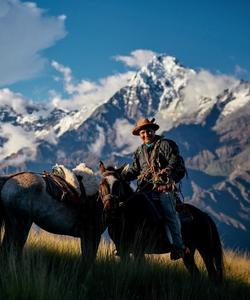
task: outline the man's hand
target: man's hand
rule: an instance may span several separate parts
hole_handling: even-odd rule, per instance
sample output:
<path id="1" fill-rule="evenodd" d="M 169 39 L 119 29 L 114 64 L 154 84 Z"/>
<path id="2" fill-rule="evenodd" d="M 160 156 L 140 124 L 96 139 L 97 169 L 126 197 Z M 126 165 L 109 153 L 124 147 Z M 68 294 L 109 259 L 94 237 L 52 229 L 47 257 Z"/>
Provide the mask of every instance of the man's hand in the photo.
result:
<path id="1" fill-rule="evenodd" d="M 177 188 L 174 182 L 172 183 L 164 184 L 157 186 L 157 191 L 160 192 L 169 192 L 176 191 L 177 189 Z"/>

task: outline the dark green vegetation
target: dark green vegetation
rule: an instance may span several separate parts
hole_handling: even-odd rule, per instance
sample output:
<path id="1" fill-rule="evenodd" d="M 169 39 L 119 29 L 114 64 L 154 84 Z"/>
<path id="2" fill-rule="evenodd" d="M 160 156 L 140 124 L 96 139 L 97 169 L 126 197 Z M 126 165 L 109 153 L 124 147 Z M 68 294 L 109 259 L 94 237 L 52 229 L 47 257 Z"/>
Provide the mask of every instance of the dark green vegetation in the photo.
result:
<path id="1" fill-rule="evenodd" d="M 164 256 L 150 256 L 144 261 L 129 261 L 121 262 L 111 254 L 110 247 L 102 245 L 98 258 L 94 265 L 88 266 L 81 262 L 80 255 L 72 241 L 72 248 L 65 249 L 61 246 L 57 247 L 53 241 L 53 246 L 45 244 L 41 245 L 39 240 L 39 245 L 28 245 L 25 250 L 23 258 L 15 261 L 11 254 L 8 259 L 1 257 L 0 263 L 1 268 L 0 279 L 0 299 L 32 300 L 41 299 L 52 300 L 75 299 L 116 299 L 120 300 L 127 299 L 151 299 L 210 299 L 250 299 L 250 286 L 247 277 L 248 273 L 240 273 L 236 270 L 237 262 L 233 254 L 228 254 L 229 262 L 226 266 L 226 278 L 224 283 L 221 287 L 215 286 L 209 282 L 204 272 L 200 278 L 191 278 L 180 262 L 171 262 Z M 245 263 L 249 265 L 249 258 L 241 258 Z"/>

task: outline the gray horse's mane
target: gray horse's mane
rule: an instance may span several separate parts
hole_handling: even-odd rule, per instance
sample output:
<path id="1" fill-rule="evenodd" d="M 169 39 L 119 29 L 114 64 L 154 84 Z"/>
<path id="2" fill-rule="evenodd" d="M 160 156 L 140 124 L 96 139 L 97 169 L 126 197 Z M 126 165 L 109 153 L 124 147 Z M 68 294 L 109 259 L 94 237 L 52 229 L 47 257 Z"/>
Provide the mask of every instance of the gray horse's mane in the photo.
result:
<path id="1" fill-rule="evenodd" d="M 91 196 L 95 194 L 98 190 L 98 185 L 97 180 L 95 174 L 92 169 L 91 169 L 83 163 L 78 164 L 75 168 L 71 170 L 67 168 L 63 165 L 60 165 L 56 164 L 52 169 L 52 173 L 53 173 L 63 178 L 75 188 L 79 194 L 79 196 L 81 192 L 79 183 L 76 177 L 76 175 L 81 176 L 82 178 L 82 182 L 87 196 Z"/>

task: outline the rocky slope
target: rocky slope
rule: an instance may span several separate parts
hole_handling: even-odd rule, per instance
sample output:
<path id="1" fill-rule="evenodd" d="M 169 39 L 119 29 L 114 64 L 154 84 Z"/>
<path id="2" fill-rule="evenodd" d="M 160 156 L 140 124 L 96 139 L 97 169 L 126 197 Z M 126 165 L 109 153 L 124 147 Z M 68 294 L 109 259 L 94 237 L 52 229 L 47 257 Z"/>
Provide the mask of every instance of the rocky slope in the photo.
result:
<path id="1" fill-rule="evenodd" d="M 183 192 L 187 200 L 192 202 L 212 215 L 217 222 L 226 246 L 237 247 L 250 250 L 250 213 L 249 193 L 250 185 L 250 153 L 249 149 L 250 129 L 250 83 L 223 76 L 213 76 L 204 70 L 198 71 L 183 67 L 174 57 L 161 55 L 156 57 L 146 66 L 139 70 L 129 83 L 104 104 L 96 108 L 90 116 L 86 118 L 86 112 L 67 112 L 56 109 L 51 110 L 47 115 L 41 114 L 42 108 L 37 109 L 33 106 L 26 110 L 26 114 L 22 114 L 22 118 L 9 108 L 8 112 L 1 104 L 0 117 L 2 121 L 2 133 L 8 131 L 3 125 L 9 124 L 34 132 L 35 155 L 29 157 L 28 146 L 21 148 L 15 153 L 4 156 L 7 152 L 8 135 L 0 133 L 0 154 L 3 158 L 0 165 L 3 171 L 14 169 L 10 162 L 17 161 L 19 156 L 24 157 L 19 164 L 15 164 L 15 168 L 38 170 L 50 168 L 56 161 L 72 167 L 83 160 L 96 169 L 100 158 L 106 162 L 118 164 L 122 162 L 130 162 L 133 152 L 139 143 L 139 139 L 131 135 L 131 131 L 137 119 L 142 116 L 155 117 L 161 128 L 159 132 L 177 142 L 184 157 L 189 170 L 189 179 L 183 181 Z M 33 114 L 41 117 L 32 120 Z"/>

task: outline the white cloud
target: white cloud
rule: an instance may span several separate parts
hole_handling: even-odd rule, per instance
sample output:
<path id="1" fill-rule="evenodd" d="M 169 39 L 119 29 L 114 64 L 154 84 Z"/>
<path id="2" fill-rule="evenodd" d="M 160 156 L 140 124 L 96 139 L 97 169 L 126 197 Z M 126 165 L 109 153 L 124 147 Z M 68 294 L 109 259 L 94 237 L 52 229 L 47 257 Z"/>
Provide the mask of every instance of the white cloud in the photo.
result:
<path id="1" fill-rule="evenodd" d="M 72 83 L 72 73 L 71 69 L 62 65 L 55 61 L 51 61 L 53 62 L 51 64 L 53 68 L 63 75 L 64 87 L 68 94 L 70 94 L 74 92 L 74 87 Z M 55 80 L 58 81 L 61 79 L 57 77 L 56 76 Z"/>
<path id="2" fill-rule="evenodd" d="M 140 139 L 132 134 L 132 129 L 134 128 L 134 124 L 129 123 L 126 119 L 117 119 L 114 125 L 114 128 L 116 128 L 116 142 L 115 140 L 117 147 L 118 147 L 122 149 L 121 154 L 125 155 L 134 152 L 139 145 L 140 143 Z"/>
<path id="3" fill-rule="evenodd" d="M 14 158 L 20 163 L 26 160 L 30 160 L 35 159 L 36 151 L 36 139 L 34 133 L 25 131 L 22 127 L 13 125 L 8 123 L 2 125 L 0 129 L 0 136 L 6 140 L 3 145 L 0 149 L 0 160 L 2 160 L 11 155 L 14 154 L 23 149 L 22 153 L 19 158 Z"/>
<path id="4" fill-rule="evenodd" d="M 101 127 L 97 125 L 97 128 L 99 135 L 95 142 L 89 146 L 89 151 L 92 153 L 96 154 L 96 156 L 100 156 L 103 148 L 105 145 L 106 138 L 104 133 L 104 129 Z"/>
<path id="5" fill-rule="evenodd" d="M 17 114 L 23 114 L 27 113 L 26 109 L 25 108 L 29 101 L 24 98 L 21 94 L 12 92 L 10 89 L 4 88 L 5 89 L 0 89 L 0 107 L 6 106 L 7 105 L 11 107 Z"/>
<path id="6" fill-rule="evenodd" d="M 149 50 L 137 49 L 139 50 L 132 51 L 130 55 L 128 56 L 126 56 L 118 55 L 113 58 L 117 61 L 120 61 L 124 63 L 126 65 L 130 67 L 133 67 L 140 68 L 148 64 L 150 61 L 157 53 L 150 50 Z"/>
<path id="7" fill-rule="evenodd" d="M 91 109 L 102 104 L 115 94 L 118 90 L 127 85 L 128 81 L 135 74 L 132 72 L 120 73 L 103 78 L 94 83 L 94 81 L 82 80 L 78 83 L 74 83 L 71 69 L 62 65 L 57 62 L 53 61 L 52 65 L 57 71 L 63 75 L 62 79 L 64 84 L 65 91 L 69 94 L 70 98 L 63 98 L 58 94 L 54 91 L 51 93 L 52 97 L 52 103 L 57 107 L 71 110 L 76 109 L 82 109 L 87 108 L 88 111 L 92 111 Z"/>
<path id="8" fill-rule="evenodd" d="M 35 159 L 36 151 L 37 153 L 38 140 L 44 140 L 52 144 L 57 144 L 57 138 L 53 128 L 51 130 L 33 131 L 32 130 L 28 131 L 20 127 L 25 124 L 32 124 L 39 121 L 41 119 L 46 119 L 54 108 L 49 104 L 40 105 L 36 103 L 35 104 L 30 100 L 24 98 L 21 94 L 12 92 L 9 88 L 0 89 L 0 105 L 1 117 L 5 115 L 5 109 L 7 116 L 12 116 L 20 126 L 15 126 L 10 123 L 4 123 L 0 124 L 0 137 L 4 139 L 3 147 L 0 146 L 0 160 L 6 160 L 6 165 L 17 165 L 22 163 L 28 159 L 31 160 Z M 27 106 L 37 108 L 31 113 L 27 113 Z M 19 152 L 18 157 L 10 158 L 6 158 L 8 157 Z"/>
<path id="9" fill-rule="evenodd" d="M 46 141 L 51 144 L 54 145 L 56 145 L 58 142 L 58 138 L 55 132 L 54 128 L 51 128 L 48 130 L 45 129 L 40 131 L 35 132 L 35 135 L 38 140 L 42 140 Z"/>
<path id="10" fill-rule="evenodd" d="M 0 0 L 0 55 L 1 59 L 0 80 L 0 86 L 13 83 L 22 80 L 34 77 L 42 71 L 47 60 L 41 55 L 41 51 L 52 46 L 56 41 L 62 38 L 66 35 L 64 24 L 65 16 L 54 17 L 52 16 L 48 16 L 45 11 L 37 7 L 36 3 L 26 2 L 22 2 L 19 0 Z"/>
<path id="11" fill-rule="evenodd" d="M 184 104 L 182 113 L 192 113 L 196 111 L 200 108 L 202 104 L 201 102 L 201 98 L 210 98 L 210 107 L 217 101 L 216 97 L 226 89 L 229 89 L 238 84 L 238 80 L 233 77 L 228 76 L 224 75 L 215 75 L 205 70 L 203 70 L 193 75 L 192 74 L 186 86 L 183 90 L 184 100 Z M 208 107 L 208 104 L 204 102 L 204 106 Z"/>
<path id="12" fill-rule="evenodd" d="M 238 76 L 243 76 L 248 74 L 248 71 L 240 66 L 241 65 L 236 65 L 235 68 L 235 75 Z"/>
<path id="13" fill-rule="evenodd" d="M 12 153 L 18 152 L 23 147 L 27 147 L 20 158 L 21 161 L 35 156 L 38 139 L 43 139 L 52 144 L 56 144 L 58 140 L 58 136 L 69 130 L 79 127 L 91 114 L 97 106 L 101 105 L 108 100 L 120 89 L 126 85 L 135 72 L 129 72 L 112 75 L 97 81 L 82 80 L 77 82 L 74 77 L 70 68 L 53 61 L 52 66 L 58 71 L 59 75 L 56 80 L 62 80 L 67 97 L 65 97 L 52 90 L 49 106 L 51 110 L 54 106 L 55 107 L 71 111 L 71 115 L 64 118 L 57 124 L 53 130 L 43 130 L 37 133 L 27 132 L 23 129 L 9 124 L 4 124 L 0 132 L 0 136 L 8 139 L 0 150 L 0 159 L 6 157 Z M 224 75 L 214 75 L 207 71 L 203 70 L 190 76 L 187 85 L 182 91 L 184 98 L 180 107 L 178 107 L 178 100 L 170 105 L 164 113 L 157 115 L 157 121 L 161 127 L 159 133 L 163 130 L 170 129 L 173 125 L 173 121 L 186 116 L 189 120 L 189 115 L 208 108 L 213 105 L 216 100 L 216 96 L 221 93 L 225 89 L 230 88 L 238 83 L 238 79 Z M 131 131 L 134 125 L 123 119 L 118 119 L 113 127 L 116 128 L 116 144 L 123 155 L 133 152 L 140 143 L 140 139 L 132 135 Z M 32 102 L 27 100 L 21 95 L 13 92 L 8 89 L 2 89 L 0 92 L 0 105 L 10 105 L 17 113 L 27 115 L 28 119 L 34 119 L 44 115 L 46 117 L 45 111 L 28 115 L 25 108 L 26 104 Z M 146 50 L 137 50 L 132 52 L 130 56 L 117 56 L 116 59 L 132 67 L 145 65 L 156 53 Z M 102 127 L 96 126 L 99 134 L 95 142 L 88 148 L 99 157 L 105 145 L 105 133 Z M 202 96 L 211 99 L 207 102 L 201 101 Z M 32 4 L 29 8 L 37 10 L 36 6 Z M 75 113 L 71 110 L 80 110 Z"/>
<path id="14" fill-rule="evenodd" d="M 206 70 L 202 70 L 199 72 L 193 72 L 189 74 L 185 87 L 180 91 L 180 95 L 169 104 L 166 108 L 162 109 L 157 113 L 156 118 L 160 126 L 159 134 L 162 130 L 167 131 L 180 122 L 184 123 L 198 123 L 202 122 L 207 114 L 219 100 L 217 96 L 227 89 L 231 90 L 239 84 L 239 80 L 234 77 L 223 75 L 215 75 Z"/>
<path id="15" fill-rule="evenodd" d="M 0 109 L 4 109 L 5 106 L 10 108 L 14 111 L 17 116 L 18 114 L 17 121 L 18 122 L 23 124 L 26 123 L 32 123 L 40 119 L 46 119 L 54 108 L 54 106 L 50 103 L 42 104 L 36 103 L 31 100 L 25 98 L 22 94 L 18 93 L 16 93 L 7 88 L 2 88 L 4 89 L 0 89 Z M 37 108 L 31 113 L 27 113 L 27 106 L 33 107 Z"/>

